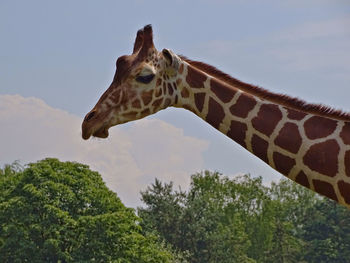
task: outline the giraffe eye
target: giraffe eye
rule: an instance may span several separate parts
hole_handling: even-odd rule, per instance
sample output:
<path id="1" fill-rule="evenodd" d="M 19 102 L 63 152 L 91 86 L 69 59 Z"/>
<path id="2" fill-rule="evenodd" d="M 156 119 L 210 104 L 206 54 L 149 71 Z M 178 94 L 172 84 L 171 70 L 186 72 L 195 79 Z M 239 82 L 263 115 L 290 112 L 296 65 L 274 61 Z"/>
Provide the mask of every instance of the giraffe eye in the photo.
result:
<path id="1" fill-rule="evenodd" d="M 136 81 L 146 84 L 150 83 L 153 79 L 155 75 L 156 74 L 151 74 L 143 76 L 140 75 L 136 77 Z"/>

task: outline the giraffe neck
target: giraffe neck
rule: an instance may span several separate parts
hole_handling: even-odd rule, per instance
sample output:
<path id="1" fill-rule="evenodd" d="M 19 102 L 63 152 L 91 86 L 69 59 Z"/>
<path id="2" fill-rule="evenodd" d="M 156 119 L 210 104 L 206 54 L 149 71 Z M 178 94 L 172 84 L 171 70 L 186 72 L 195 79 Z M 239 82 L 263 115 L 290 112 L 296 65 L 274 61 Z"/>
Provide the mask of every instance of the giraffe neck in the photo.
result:
<path id="1" fill-rule="evenodd" d="M 325 117 L 295 109 L 262 98 L 241 90 L 237 87 L 228 84 L 194 67 L 186 61 L 180 67 L 181 78 L 177 80 L 178 88 L 177 94 L 180 98 L 175 106 L 185 108 L 193 112 L 214 127 L 235 141 L 283 175 L 304 186 L 320 194 L 328 197 L 350 208 L 350 122 Z"/>

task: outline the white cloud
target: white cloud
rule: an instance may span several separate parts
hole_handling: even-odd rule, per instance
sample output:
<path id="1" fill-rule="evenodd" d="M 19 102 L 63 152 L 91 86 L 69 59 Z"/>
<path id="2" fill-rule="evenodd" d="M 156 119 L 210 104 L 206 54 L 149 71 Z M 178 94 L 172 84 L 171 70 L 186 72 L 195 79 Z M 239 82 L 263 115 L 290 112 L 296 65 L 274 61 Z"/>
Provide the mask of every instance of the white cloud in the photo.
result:
<path id="1" fill-rule="evenodd" d="M 33 97 L 27 98 L 17 95 L 0 95 L 0 122 L 1 132 L 0 143 L 1 147 L 0 156 L 0 164 L 10 163 L 15 160 L 19 160 L 23 163 L 32 162 L 48 157 L 55 157 L 63 161 L 68 160 L 88 164 L 91 168 L 100 172 L 110 189 L 116 191 L 126 205 L 131 206 L 139 205 L 139 191 L 154 181 L 155 176 L 165 181 L 174 181 L 175 185 L 180 185 L 186 189 L 190 181 L 190 174 L 203 169 L 203 152 L 208 148 L 208 142 L 184 135 L 182 130 L 162 121 L 155 119 L 146 119 L 136 122 L 127 128 L 115 127 L 110 130 L 110 136 L 107 140 L 94 139 L 83 142 L 80 130 L 81 118 L 59 109 L 54 109 L 41 100 Z"/>

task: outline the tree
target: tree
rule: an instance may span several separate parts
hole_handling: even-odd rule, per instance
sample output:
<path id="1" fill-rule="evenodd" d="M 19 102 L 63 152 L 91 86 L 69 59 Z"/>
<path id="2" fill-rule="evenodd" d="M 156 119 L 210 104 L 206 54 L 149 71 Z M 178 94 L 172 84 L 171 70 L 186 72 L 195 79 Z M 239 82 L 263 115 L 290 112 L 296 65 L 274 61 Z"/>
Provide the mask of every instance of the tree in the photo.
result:
<path id="1" fill-rule="evenodd" d="M 325 198 L 320 198 L 316 203 L 316 204 L 308 209 L 307 214 L 304 219 L 304 223 L 302 227 L 302 236 L 305 241 L 305 247 L 303 257 L 306 262 L 318 262 L 316 263 L 331 262 L 344 263 L 349 262 L 350 256 L 350 211 L 346 208 L 337 204 L 336 202 Z"/>
<path id="2" fill-rule="evenodd" d="M 205 171 L 204 173 L 200 173 L 193 175 L 190 189 L 187 193 L 182 191 L 174 191 L 172 183 L 168 184 L 163 184 L 158 180 L 150 187 L 146 191 L 142 192 L 142 199 L 145 203 L 147 207 L 138 209 L 139 216 L 143 219 L 142 226 L 146 231 L 158 233 L 162 239 L 169 243 L 176 249 L 188 255 L 188 261 L 194 262 L 256 262 L 247 256 L 247 251 L 250 245 L 249 239 L 245 229 L 246 215 L 252 207 L 257 207 L 257 203 L 248 205 L 249 195 L 244 193 L 244 187 L 240 187 L 237 181 L 231 181 L 225 177 L 221 178 L 220 173 Z M 240 202 L 234 203 L 238 199 L 245 199 L 246 203 Z"/>
<path id="3" fill-rule="evenodd" d="M 161 245 L 153 235 L 143 235 L 139 222 L 139 218 L 135 215 L 133 210 L 125 207 L 116 195 L 106 187 L 99 174 L 89 170 L 88 166 L 77 163 L 67 162 L 61 162 L 56 159 L 45 159 L 45 160 L 30 164 L 23 170 L 12 169 L 8 166 L 0 170 L 0 262 L 131 262 L 171 262 L 174 258 L 170 252 Z"/>
<path id="4" fill-rule="evenodd" d="M 233 178 L 229 179 L 216 172 L 205 171 L 192 176 L 190 188 L 187 192 L 179 191 L 174 191 L 172 183 L 163 183 L 158 180 L 142 193 L 142 197 L 145 207 L 138 209 L 139 216 L 143 219 L 142 224 L 144 231 L 158 234 L 163 240 L 169 243 L 177 250 L 187 255 L 190 262 L 278 262 L 284 263 L 305 262 L 348 262 L 350 257 L 350 211 L 343 207 L 333 202 L 316 195 L 311 191 L 285 178 L 277 183 L 272 183 L 270 187 L 263 186 L 261 178 L 252 178 L 248 175 Z"/>
<path id="5" fill-rule="evenodd" d="M 264 262 L 301 262 L 303 250 L 305 243 L 301 235 L 304 218 L 307 214 L 308 209 L 314 205 L 317 200 L 313 192 L 295 183 L 288 179 L 281 179 L 278 183 L 272 182 L 271 186 L 268 191 L 269 200 L 265 201 L 265 210 L 267 211 L 265 214 L 268 218 L 270 226 L 269 227 L 269 231 L 272 239 L 271 239 L 267 248 L 264 252 Z"/>

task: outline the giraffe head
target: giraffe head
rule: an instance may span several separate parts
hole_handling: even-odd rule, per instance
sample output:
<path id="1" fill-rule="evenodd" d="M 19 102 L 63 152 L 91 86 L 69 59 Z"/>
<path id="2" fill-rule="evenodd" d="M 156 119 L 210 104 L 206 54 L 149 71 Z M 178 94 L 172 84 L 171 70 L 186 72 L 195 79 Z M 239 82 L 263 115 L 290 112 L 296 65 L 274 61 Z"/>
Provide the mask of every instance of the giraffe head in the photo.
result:
<path id="1" fill-rule="evenodd" d="M 116 64 L 116 72 L 113 80 L 110 86 L 101 97 L 95 106 L 86 116 L 82 124 L 82 137 L 87 140 L 91 135 L 96 137 L 103 138 L 108 137 L 108 129 L 113 126 L 142 118 L 174 104 L 175 100 L 175 87 L 171 86 L 175 79 L 179 65 L 180 58 L 171 51 L 167 49 L 158 52 L 154 46 L 153 41 L 152 27 L 149 25 L 138 31 L 134 45 L 133 52 L 131 55 L 125 55 L 118 58 Z"/>

